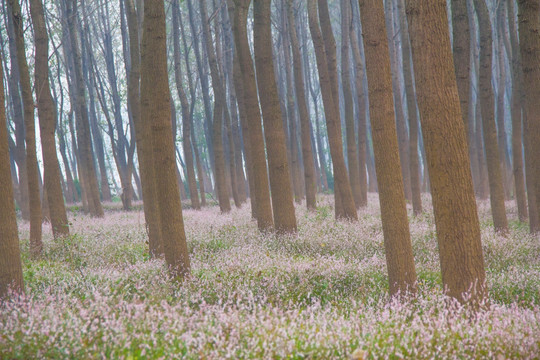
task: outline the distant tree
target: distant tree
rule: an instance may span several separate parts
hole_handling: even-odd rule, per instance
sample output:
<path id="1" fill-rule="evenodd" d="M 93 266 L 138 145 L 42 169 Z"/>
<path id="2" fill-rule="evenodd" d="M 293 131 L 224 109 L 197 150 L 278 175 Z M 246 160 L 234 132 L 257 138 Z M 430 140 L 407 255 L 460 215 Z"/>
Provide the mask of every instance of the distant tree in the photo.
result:
<path id="1" fill-rule="evenodd" d="M 386 259 L 389 277 L 390 294 L 395 294 L 399 291 L 415 291 L 416 285 L 416 276 L 405 201 L 402 177 L 400 169 L 399 152 L 392 97 L 388 95 L 392 93 L 392 83 L 383 3 L 378 0 L 359 0 L 362 25 L 368 82 L 370 115 L 379 196 L 382 224 L 385 242 Z"/>
<path id="2" fill-rule="evenodd" d="M 11 177 L 8 138 L 5 107 L 5 101 L 4 82 L 0 80 L 0 209 L 0 299 L 6 296 L 9 289 L 18 292 L 24 291 L 24 287 L 17 225 Z M 3 79 L 3 65 L 0 60 L 0 79 Z"/>
<path id="3" fill-rule="evenodd" d="M 144 5 L 144 13 L 143 32 L 141 51 L 141 122 L 152 129 L 151 133 L 146 135 L 151 137 L 151 147 L 144 149 L 152 152 L 153 167 L 157 197 L 158 209 L 160 215 L 164 254 L 171 275 L 176 279 L 180 279 L 190 274 L 190 264 L 183 220 L 179 186 L 176 174 L 177 169 L 176 165 L 175 146 L 173 142 L 171 117 L 170 94 L 168 79 L 165 16 L 164 2 L 160 0 L 145 0 Z"/>
<path id="4" fill-rule="evenodd" d="M 30 81 L 30 75 L 26 55 L 26 49 L 24 40 L 23 21 L 20 5 L 18 0 L 9 0 L 14 27 L 21 94 L 24 111 L 24 121 L 26 152 L 26 161 L 28 181 L 28 188 L 30 212 L 30 249 L 33 256 L 39 256 L 42 252 L 42 218 L 37 153 L 35 125 L 34 100 L 32 94 L 32 87 Z"/>
<path id="5" fill-rule="evenodd" d="M 467 147 L 467 134 L 460 110 L 460 101 L 452 57 L 445 0 L 435 0 L 428 2 L 417 0 L 406 0 L 418 100 L 431 187 L 438 241 L 443 283 L 449 295 L 461 301 L 480 301 L 486 296 L 484 263 L 480 235 L 480 230 Z"/>

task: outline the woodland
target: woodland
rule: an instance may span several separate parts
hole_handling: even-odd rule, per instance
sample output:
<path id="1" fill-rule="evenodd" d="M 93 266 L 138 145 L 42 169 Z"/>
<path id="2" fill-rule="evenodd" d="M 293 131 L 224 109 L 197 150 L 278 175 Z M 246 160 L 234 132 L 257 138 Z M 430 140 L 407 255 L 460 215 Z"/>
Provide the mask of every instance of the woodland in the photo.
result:
<path id="1" fill-rule="evenodd" d="M 540 193 L 540 0 L 0 0 L 0 359 L 540 359 Z"/>

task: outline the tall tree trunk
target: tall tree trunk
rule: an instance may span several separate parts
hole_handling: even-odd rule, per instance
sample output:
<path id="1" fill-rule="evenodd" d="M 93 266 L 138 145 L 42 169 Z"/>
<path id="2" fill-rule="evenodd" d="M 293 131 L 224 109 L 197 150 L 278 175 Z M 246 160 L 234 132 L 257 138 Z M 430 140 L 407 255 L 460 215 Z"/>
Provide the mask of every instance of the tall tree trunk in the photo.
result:
<path id="1" fill-rule="evenodd" d="M 20 83 L 20 88 L 24 111 L 24 120 L 26 152 L 26 161 L 28 181 L 28 188 L 30 212 L 30 250 L 33 256 L 40 256 L 43 248 L 42 239 L 42 217 L 40 196 L 36 141 L 35 126 L 34 101 L 32 95 L 32 90 L 28 65 L 26 58 L 23 25 L 23 19 L 20 6 L 18 0 L 9 0 L 14 27 Z"/>
<path id="2" fill-rule="evenodd" d="M 309 25 L 314 45 L 318 70 L 326 120 L 334 173 L 335 213 L 337 219 L 357 220 L 357 214 L 345 163 L 341 135 L 341 123 L 339 117 L 339 98 L 338 94 L 335 41 L 332 33 L 327 4 L 325 0 L 319 8 L 320 27 L 317 17 L 317 0 L 308 0 L 308 9 Z M 321 31 L 327 35 L 324 39 Z"/>
<path id="3" fill-rule="evenodd" d="M 4 298 L 10 290 L 18 293 L 24 291 L 24 286 L 17 225 L 11 177 L 7 125 L 6 120 L 4 83 L 3 79 L 0 83 L 0 205 L 2 210 L 0 213 L 0 299 Z M 3 73 L 3 65 L 0 60 L 0 79 L 4 78 Z"/>
<path id="4" fill-rule="evenodd" d="M 488 172 L 490 195 L 490 200 L 494 226 L 496 231 L 507 232 L 508 228 L 508 224 L 505 210 L 503 181 L 501 165 L 499 159 L 497 135 L 494 112 L 494 94 L 491 80 L 492 74 L 492 37 L 491 22 L 485 0 L 474 0 L 475 8 L 478 18 L 480 37 L 480 51 L 479 86 L 484 142 Z"/>
<path id="5" fill-rule="evenodd" d="M 403 69 L 404 81 L 407 105 L 407 111 L 409 123 L 409 151 L 408 149 L 411 189 L 411 197 L 413 208 L 413 212 L 416 216 L 422 213 L 422 206 L 420 182 L 420 171 L 418 149 L 418 135 L 419 131 L 415 90 L 413 82 L 413 74 L 411 61 L 410 42 L 409 33 L 406 16 L 404 0 L 398 0 L 398 13 L 400 28 Z"/>
<path id="6" fill-rule="evenodd" d="M 248 124 L 248 133 L 252 156 L 253 172 L 255 188 L 251 192 L 256 199 L 257 208 L 256 212 L 258 227 L 260 231 L 270 230 L 274 224 L 272 214 L 272 207 L 270 201 L 270 197 L 268 175 L 261 120 L 261 116 L 257 94 L 257 87 L 253 65 L 247 33 L 247 20 L 249 8 L 251 0 L 233 0 L 234 4 L 234 25 L 233 29 L 240 68 L 242 76 L 242 80 L 244 92 L 244 100 Z"/>
<path id="7" fill-rule="evenodd" d="M 164 3 L 160 0 L 144 0 L 144 13 L 143 34 L 141 50 L 141 120 L 146 128 L 151 128 L 151 147 L 144 150 L 152 151 L 157 199 L 161 221 L 163 245 L 166 263 L 173 278 L 180 279 L 190 274 L 190 263 L 184 227 L 179 187 L 176 175 L 176 165 L 175 148 L 171 134 L 172 130 L 170 107 L 170 92 L 168 80 L 165 15 Z"/>
<path id="8" fill-rule="evenodd" d="M 278 232 L 287 233 L 296 231 L 296 219 L 293 201 L 290 176 L 286 153 L 286 138 L 283 130 L 277 85 L 273 70 L 274 66 L 272 52 L 271 17 L 271 0 L 254 0 L 254 47 L 257 81 L 259 88 L 259 96 L 264 124 L 264 131 L 267 149 L 272 203 L 275 227 Z"/>
<path id="9" fill-rule="evenodd" d="M 143 208 L 148 232 L 149 244 L 149 251 L 152 256 L 160 256 L 164 253 L 161 223 L 157 194 L 157 189 L 153 166 L 152 145 L 151 139 L 148 135 L 151 130 L 151 124 L 147 122 L 143 122 L 141 116 L 141 102 L 139 86 L 140 82 L 140 49 L 139 30 L 137 10 L 135 7 L 134 0 L 125 0 L 128 26 L 131 65 L 128 77 L 128 91 L 136 137 L 137 150 L 141 179 L 143 199 Z M 142 12 L 143 8 L 139 8 L 138 11 Z"/>
<path id="10" fill-rule="evenodd" d="M 399 152 L 392 97 L 387 95 L 392 92 L 391 71 L 383 3 L 378 0 L 359 0 L 362 25 L 368 83 L 371 125 L 381 212 L 381 216 L 384 236 L 386 259 L 389 276 L 390 293 L 394 295 L 400 291 L 415 291 L 416 285 L 416 276 L 405 201 L 402 176 L 400 171 Z"/>
<path id="11" fill-rule="evenodd" d="M 515 18 L 514 1 L 506 0 L 507 10 L 507 14 L 509 29 L 508 33 L 511 47 L 511 66 L 512 84 L 511 107 L 512 129 L 512 144 L 513 168 L 516 204 L 518 209 L 518 218 L 520 222 L 525 222 L 528 216 L 527 205 L 527 197 L 525 189 L 525 184 L 523 160 L 522 131 L 522 110 L 525 105 L 523 99 L 523 74 L 521 66 L 521 54 L 520 56 Z"/>
<path id="12" fill-rule="evenodd" d="M 527 181 L 531 181 L 531 186 L 534 191 L 536 207 L 538 210 L 538 199 L 540 199 L 540 160 L 538 157 L 540 150 L 540 100 L 540 58 L 540 18 L 538 14 L 540 11 L 540 0 L 518 0 L 519 45 L 522 63 L 523 79 L 523 86 L 525 95 L 526 113 L 526 133 L 529 134 L 529 143 L 525 148 L 526 152 L 529 152 L 529 158 L 531 165 L 531 173 L 527 172 Z M 531 223 L 531 231 L 537 232 L 540 230 L 538 225 L 533 229 Z M 529 202 L 533 201 L 529 194 Z"/>
<path id="13" fill-rule="evenodd" d="M 56 110 L 51 93 L 49 80 L 48 51 L 48 38 L 43 9 L 42 0 L 31 0 L 30 7 L 36 48 L 35 57 L 35 85 L 38 110 L 42 151 L 44 166 L 44 183 L 47 196 L 47 200 L 53 233 L 55 237 L 69 235 L 69 228 L 61 185 L 60 169 L 56 149 L 55 133 L 56 123 Z"/>
<path id="14" fill-rule="evenodd" d="M 312 149 L 310 122 L 306 100 L 306 95 L 304 83 L 304 72 L 296 28 L 295 18 L 298 12 L 295 7 L 293 11 L 294 0 L 287 0 L 287 11 L 289 30 L 289 34 L 292 50 L 292 57 L 294 69 L 294 82 L 296 93 L 296 102 L 298 106 L 300 121 L 301 133 L 302 155 L 304 166 L 304 177 L 306 193 L 306 205 L 309 211 L 316 209 L 316 190 L 315 167 Z"/>
<path id="15" fill-rule="evenodd" d="M 467 146 L 467 134 L 460 110 L 460 101 L 452 57 L 445 0 L 435 0 L 428 2 L 417 0 L 406 0 L 407 6 L 417 93 L 429 171 L 440 256 L 443 284 L 449 295 L 463 302 L 480 302 L 488 295 L 485 286 L 485 274 L 479 224 Z"/>
<path id="16" fill-rule="evenodd" d="M 70 37 L 70 49 L 73 57 L 74 67 L 74 78 L 76 95 L 74 96 L 76 104 L 77 139 L 80 161 L 79 166 L 84 177 L 85 191 L 91 215 L 97 217 L 103 217 L 104 213 L 100 200 L 100 196 L 94 164 L 87 105 L 86 104 L 86 92 L 83 79 L 81 57 L 81 50 L 77 44 L 77 30 L 76 26 L 77 16 L 77 1 L 73 0 L 66 0 L 66 13 Z"/>

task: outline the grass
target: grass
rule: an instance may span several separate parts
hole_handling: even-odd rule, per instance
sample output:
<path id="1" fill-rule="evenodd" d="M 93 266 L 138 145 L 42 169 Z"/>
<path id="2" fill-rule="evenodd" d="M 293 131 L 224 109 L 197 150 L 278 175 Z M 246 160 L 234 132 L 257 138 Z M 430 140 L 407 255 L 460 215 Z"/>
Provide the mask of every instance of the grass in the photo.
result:
<path id="1" fill-rule="evenodd" d="M 20 229 L 26 296 L 6 302 L 0 309 L 0 359 L 99 359 L 103 358 L 136 359 L 160 358 L 215 359 L 308 359 L 348 358 L 356 349 L 364 349 L 369 359 L 435 358 L 476 359 L 540 358 L 540 240 L 527 234 L 527 228 L 511 217 L 511 234 L 504 238 L 489 229 L 489 210 L 487 202 L 479 204 L 491 307 L 474 314 L 447 298 L 442 294 L 434 223 L 428 197 L 424 199 L 426 212 L 417 218 L 410 215 L 410 226 L 420 294 L 414 299 L 390 300 L 387 293 L 388 283 L 377 197 L 370 194 L 368 207 L 359 211 L 359 222 L 334 222 L 331 196 L 322 196 L 317 212 L 309 213 L 302 207 L 297 208 L 298 234 L 292 236 L 260 235 L 247 206 L 223 216 L 216 207 L 184 212 L 193 275 L 178 286 L 169 280 L 163 260 L 149 259 L 144 218 L 140 210 L 126 213 L 115 208 L 107 210 L 105 219 L 92 219 L 78 212 L 70 214 L 73 236 L 55 241 L 46 225 L 44 254 L 39 260 L 31 260 L 28 253 L 28 224 L 20 223 Z M 514 204 L 508 203 L 509 215 L 514 216 Z"/>

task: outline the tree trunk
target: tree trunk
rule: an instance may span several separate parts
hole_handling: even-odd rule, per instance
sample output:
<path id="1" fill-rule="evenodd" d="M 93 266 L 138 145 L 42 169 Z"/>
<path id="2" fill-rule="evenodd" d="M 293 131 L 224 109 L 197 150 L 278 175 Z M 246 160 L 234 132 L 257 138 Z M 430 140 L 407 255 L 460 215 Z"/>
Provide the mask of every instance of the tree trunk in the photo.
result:
<path id="1" fill-rule="evenodd" d="M 141 52 L 141 120 L 147 129 L 151 127 L 151 148 L 144 149 L 152 152 L 156 191 L 161 222 L 163 245 L 166 263 L 173 278 L 180 279 L 190 274 L 190 264 L 182 214 L 179 188 L 176 175 L 176 165 L 175 148 L 171 134 L 172 130 L 170 107 L 170 93 L 168 79 L 166 37 L 165 15 L 164 2 L 159 0 L 145 0 L 144 5 L 144 25 Z"/>
<path id="2" fill-rule="evenodd" d="M 288 233 L 297 231 L 295 211 L 293 201 L 289 168 L 286 153 L 286 140 L 282 122 L 277 85 L 273 69 L 271 25 L 271 0 L 254 0 L 254 49 L 256 68 L 257 82 L 259 86 L 259 96 L 264 125 L 264 131 L 267 149 L 272 203 L 273 212 L 276 230 L 281 233 Z"/>
<path id="3" fill-rule="evenodd" d="M 41 0 L 30 0 L 32 22 L 34 29 L 34 36 L 36 48 L 35 59 L 35 85 L 38 110 L 42 151 L 44 167 L 44 183 L 47 196 L 47 200 L 53 233 L 55 237 L 69 235 L 69 228 L 61 185 L 60 169 L 56 149 L 55 133 L 56 123 L 56 110 L 51 93 L 49 80 L 48 51 L 48 38 L 43 9 Z"/>
<path id="4" fill-rule="evenodd" d="M 26 151 L 26 162 L 28 182 L 28 188 L 30 212 L 30 251 L 33 256 L 40 256 L 43 248 L 42 239 L 42 216 L 39 183 L 35 125 L 34 103 L 28 65 L 26 58 L 23 25 L 23 20 L 20 6 L 18 0 L 9 0 L 13 20 L 16 44 L 18 67 L 19 71 L 20 87 L 24 111 L 24 120 Z"/>
<path id="5" fill-rule="evenodd" d="M 484 142 L 488 172 L 491 208 L 495 230 L 503 233 L 508 231 L 508 224 L 505 210 L 503 181 L 501 165 L 499 159 L 497 135 L 494 112 L 494 94 L 491 80 L 492 74 L 492 45 L 491 24 L 487 7 L 484 0 L 474 0 L 475 8 L 478 18 L 480 37 L 480 45 L 479 92 L 482 118 Z"/>
<path id="6" fill-rule="evenodd" d="M 416 291 L 416 277 L 404 193 L 403 181 L 400 169 L 399 152 L 392 97 L 387 95 L 392 93 L 392 85 L 390 61 L 385 23 L 383 2 L 377 0 L 359 0 L 368 80 L 370 115 L 376 169 L 387 265 L 389 277 L 390 294 L 394 295 L 401 291 Z"/>
<path id="7" fill-rule="evenodd" d="M 417 93 L 427 158 L 439 248 L 443 284 L 448 294 L 462 302 L 480 303 L 487 295 L 485 284 L 485 274 L 479 224 L 467 146 L 467 134 L 460 110 L 460 101 L 452 57 L 445 0 L 435 0 L 428 2 L 417 0 L 406 0 Z"/>
<path id="8" fill-rule="evenodd" d="M 18 234 L 11 177 L 8 138 L 6 118 L 4 83 L 0 80 L 0 205 L 2 209 L 0 212 L 0 299 L 4 298 L 10 290 L 21 294 L 24 290 L 24 286 Z M 0 60 L 0 79 L 4 79 L 3 72 L 3 65 Z"/>

